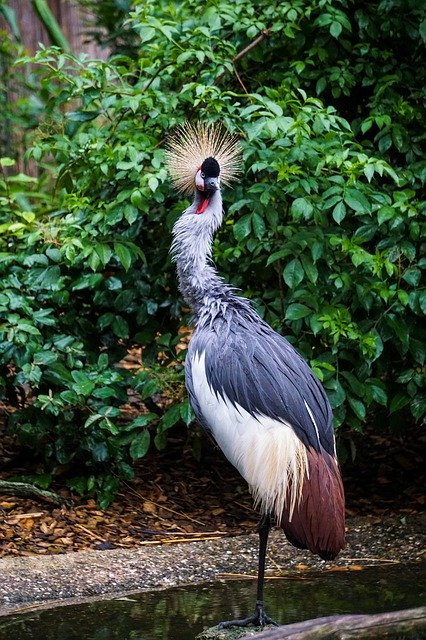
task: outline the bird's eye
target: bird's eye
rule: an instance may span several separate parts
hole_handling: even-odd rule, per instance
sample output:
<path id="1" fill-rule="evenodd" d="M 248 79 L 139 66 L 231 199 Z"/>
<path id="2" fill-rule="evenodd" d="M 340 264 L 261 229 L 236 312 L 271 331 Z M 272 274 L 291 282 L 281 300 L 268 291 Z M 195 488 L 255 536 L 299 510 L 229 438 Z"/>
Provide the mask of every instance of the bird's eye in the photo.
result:
<path id="1" fill-rule="evenodd" d="M 200 175 L 203 180 L 206 176 L 207 175 L 203 172 L 202 171 Z"/>

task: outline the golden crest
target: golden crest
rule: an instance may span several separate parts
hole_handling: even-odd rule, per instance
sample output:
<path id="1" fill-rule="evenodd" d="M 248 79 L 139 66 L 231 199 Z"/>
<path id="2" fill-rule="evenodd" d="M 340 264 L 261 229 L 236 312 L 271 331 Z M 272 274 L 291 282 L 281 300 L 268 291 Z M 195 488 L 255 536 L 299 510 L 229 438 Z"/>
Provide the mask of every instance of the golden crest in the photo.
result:
<path id="1" fill-rule="evenodd" d="M 178 128 L 166 144 L 166 161 L 170 175 L 177 189 L 183 193 L 190 194 L 194 191 L 194 183 L 196 174 L 204 160 L 209 157 L 214 157 L 220 165 L 220 178 L 222 183 L 228 186 L 237 178 L 242 171 L 241 154 L 241 148 L 237 137 L 231 134 L 219 124 L 205 124 L 200 122 L 193 124 L 187 122 Z"/>

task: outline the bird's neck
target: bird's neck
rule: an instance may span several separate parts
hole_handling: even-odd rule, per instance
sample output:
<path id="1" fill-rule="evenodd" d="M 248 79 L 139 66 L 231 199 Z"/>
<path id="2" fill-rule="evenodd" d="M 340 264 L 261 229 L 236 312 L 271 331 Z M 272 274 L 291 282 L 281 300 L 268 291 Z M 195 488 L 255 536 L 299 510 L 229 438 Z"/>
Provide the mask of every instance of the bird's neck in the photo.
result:
<path id="1" fill-rule="evenodd" d="M 203 213 L 197 213 L 203 206 L 203 196 L 197 192 L 192 204 L 181 216 L 176 222 L 173 228 L 173 240 L 171 251 L 173 258 L 176 263 L 179 282 L 179 288 L 185 300 L 190 306 L 194 313 L 198 315 L 211 299 L 215 299 L 230 288 L 221 281 L 212 262 L 212 244 L 215 231 L 220 227 L 223 218 L 221 193 L 218 189 L 211 197 Z"/>

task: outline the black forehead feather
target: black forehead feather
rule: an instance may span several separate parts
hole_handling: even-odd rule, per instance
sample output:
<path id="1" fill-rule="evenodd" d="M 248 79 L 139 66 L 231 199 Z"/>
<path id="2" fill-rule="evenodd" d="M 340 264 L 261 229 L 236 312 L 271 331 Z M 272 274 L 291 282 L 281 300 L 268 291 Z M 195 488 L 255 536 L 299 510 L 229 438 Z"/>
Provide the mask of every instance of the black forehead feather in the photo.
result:
<path id="1" fill-rule="evenodd" d="M 201 166 L 201 171 L 208 177 L 218 177 L 220 173 L 220 168 L 219 164 L 216 159 L 212 157 L 207 157 L 203 162 Z"/>

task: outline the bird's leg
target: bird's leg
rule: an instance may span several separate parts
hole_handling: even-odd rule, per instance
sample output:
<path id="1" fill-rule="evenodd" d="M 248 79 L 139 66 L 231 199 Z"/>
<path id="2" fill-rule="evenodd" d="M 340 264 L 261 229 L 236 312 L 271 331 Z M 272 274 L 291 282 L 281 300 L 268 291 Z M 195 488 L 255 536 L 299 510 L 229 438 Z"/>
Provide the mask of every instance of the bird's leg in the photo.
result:
<path id="1" fill-rule="evenodd" d="M 259 559 L 258 568 L 257 591 L 256 604 L 254 613 L 249 617 L 239 620 L 232 620 L 219 623 L 218 627 L 221 629 L 236 626 L 242 627 L 250 625 L 263 627 L 267 624 L 278 626 L 275 621 L 266 615 L 263 598 L 264 586 L 264 579 L 266 555 L 268 537 L 271 525 L 270 519 L 269 515 L 263 515 L 258 525 L 259 541 Z"/>
<path id="2" fill-rule="evenodd" d="M 262 627 L 266 624 L 272 624 L 278 626 L 276 622 L 266 615 L 264 604 L 264 580 L 266 557 L 268 536 L 271 526 L 270 515 L 262 515 L 258 525 L 259 541 L 259 555 L 258 570 L 257 589 L 256 606 L 254 615 L 257 616 L 258 622 L 258 626 Z"/>

